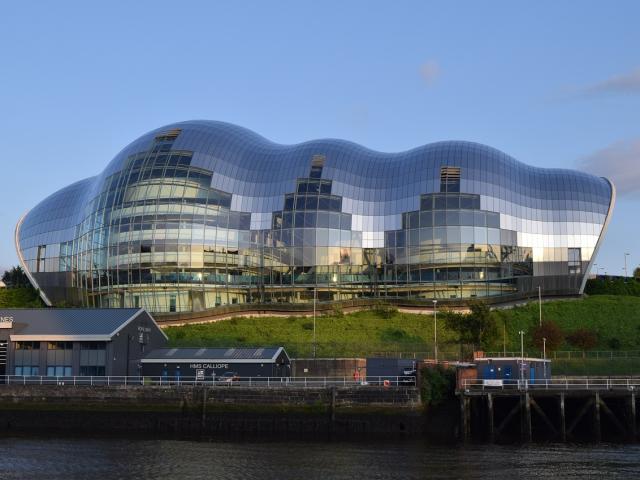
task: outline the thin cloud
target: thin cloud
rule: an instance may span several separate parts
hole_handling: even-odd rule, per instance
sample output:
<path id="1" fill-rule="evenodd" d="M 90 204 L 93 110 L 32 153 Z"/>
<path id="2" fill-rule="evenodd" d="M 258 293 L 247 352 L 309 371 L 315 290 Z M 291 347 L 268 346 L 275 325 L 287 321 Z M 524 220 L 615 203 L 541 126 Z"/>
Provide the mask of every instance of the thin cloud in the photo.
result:
<path id="1" fill-rule="evenodd" d="M 591 173 L 611 179 L 615 185 L 618 195 L 640 196 L 640 138 L 633 139 L 616 142 L 584 158 L 580 162 L 580 166 L 585 170 Z"/>
<path id="2" fill-rule="evenodd" d="M 428 85 L 430 85 L 434 83 L 440 75 L 441 70 L 439 65 L 435 60 L 430 60 L 420 66 L 420 75 L 425 83 Z"/>
<path id="3" fill-rule="evenodd" d="M 636 68 L 630 72 L 620 75 L 616 75 L 604 80 L 582 88 L 579 92 L 583 95 L 590 96 L 604 94 L 640 94 L 640 68 Z"/>

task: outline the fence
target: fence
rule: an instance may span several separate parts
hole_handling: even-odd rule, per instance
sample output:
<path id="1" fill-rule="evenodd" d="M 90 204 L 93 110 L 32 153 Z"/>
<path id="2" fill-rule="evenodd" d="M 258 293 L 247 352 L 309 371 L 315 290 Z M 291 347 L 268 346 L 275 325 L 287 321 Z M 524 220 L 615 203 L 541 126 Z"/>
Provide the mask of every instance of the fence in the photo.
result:
<path id="1" fill-rule="evenodd" d="M 597 359 L 602 360 L 628 358 L 640 358 L 640 351 L 554 351 L 550 352 L 546 352 L 546 358 L 553 360 L 588 359 Z M 485 352 L 485 357 L 522 357 L 522 351 L 500 351 L 498 352 Z M 524 357 L 535 357 L 542 358 L 544 352 L 540 351 L 531 351 L 533 352 L 524 351 Z"/>
<path id="2" fill-rule="evenodd" d="M 416 378 L 412 376 L 318 377 L 220 377 L 213 378 L 195 377 L 139 376 L 24 376 L 6 375 L 0 377 L 0 383 L 6 385 L 46 385 L 62 387 L 105 386 L 136 387 L 180 387 L 207 386 L 224 388 L 247 387 L 267 388 L 286 387 L 309 388 L 321 388 L 346 386 L 362 388 L 371 387 L 391 387 L 412 386 L 416 385 Z"/>
<path id="3" fill-rule="evenodd" d="M 640 377 L 566 377 L 547 380 L 542 379 L 538 380 L 496 379 L 463 379 L 462 384 L 463 390 L 468 391 L 481 391 L 485 392 L 500 391 L 526 391 L 535 390 L 586 391 L 590 390 L 599 391 L 627 390 L 626 391 L 640 390 Z"/>

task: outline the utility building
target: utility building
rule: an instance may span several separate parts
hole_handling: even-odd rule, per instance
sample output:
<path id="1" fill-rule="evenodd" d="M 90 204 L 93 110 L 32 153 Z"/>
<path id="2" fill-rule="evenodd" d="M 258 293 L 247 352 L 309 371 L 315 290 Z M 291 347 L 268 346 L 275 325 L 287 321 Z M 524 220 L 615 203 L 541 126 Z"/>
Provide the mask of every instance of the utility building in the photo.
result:
<path id="1" fill-rule="evenodd" d="M 42 376 L 136 376 L 140 374 L 140 359 L 153 349 L 165 346 L 167 338 L 150 314 L 143 309 L 0 309 L 0 375 Z"/>
<path id="2" fill-rule="evenodd" d="M 143 375 L 175 379 L 186 378 L 205 380 L 210 380 L 228 375 L 242 377 L 290 377 L 290 359 L 283 347 L 267 347 L 265 348 L 165 348 L 154 350 L 141 360 Z"/>
<path id="3" fill-rule="evenodd" d="M 475 359 L 478 378 L 490 382 L 494 380 L 526 380 L 530 382 L 551 380 L 551 362 L 549 359 L 521 357 L 484 357 Z"/>

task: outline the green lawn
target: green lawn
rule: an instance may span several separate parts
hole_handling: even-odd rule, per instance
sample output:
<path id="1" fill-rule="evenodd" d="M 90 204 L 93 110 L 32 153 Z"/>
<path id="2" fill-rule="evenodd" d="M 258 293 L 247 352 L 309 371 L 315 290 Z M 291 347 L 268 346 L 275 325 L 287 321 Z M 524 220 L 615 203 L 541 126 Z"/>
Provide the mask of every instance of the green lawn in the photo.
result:
<path id="1" fill-rule="evenodd" d="M 552 360 L 552 374 L 555 376 L 561 375 L 576 376 L 617 376 L 640 375 L 640 358 L 624 358 L 602 359 L 584 358 L 586 359 L 562 359 Z"/>
<path id="2" fill-rule="evenodd" d="M 640 350 L 640 297 L 630 296 L 604 295 L 594 295 L 584 299 L 547 302 L 543 303 L 543 320 L 554 320 L 566 333 L 579 328 L 585 328 L 593 330 L 598 334 L 599 343 L 596 349 L 603 350 L 612 350 L 611 343 L 614 338 L 620 342 L 620 350 Z M 534 302 L 525 306 L 496 312 L 499 324 L 506 322 L 509 340 L 508 349 L 519 350 L 519 343 L 517 339 L 518 330 L 530 331 L 538 322 L 538 304 Z M 570 346 L 564 345 L 560 350 L 576 350 Z"/>
<path id="3" fill-rule="evenodd" d="M 368 356 L 384 352 L 431 352 L 433 348 L 433 317 L 429 315 L 394 313 L 389 319 L 372 312 L 364 311 L 339 317 L 325 316 L 316 318 L 317 356 Z M 256 317 L 252 318 L 236 318 L 208 324 L 171 327 L 166 330 L 172 345 L 215 346 L 284 345 L 293 356 L 307 356 L 312 353 L 313 323 L 312 318 L 298 317 Z M 583 299 L 548 302 L 543 304 L 543 320 L 553 319 L 567 332 L 579 327 L 593 329 L 599 334 L 599 350 L 610 350 L 610 340 L 617 337 L 623 350 L 640 350 L 640 297 L 610 296 L 601 295 Z M 538 323 L 538 305 L 534 303 L 521 307 L 495 311 L 499 332 L 492 349 L 502 351 L 503 326 L 506 326 L 507 351 L 520 351 L 518 330 L 531 331 Z M 438 324 L 438 344 L 441 353 L 455 356 L 459 350 L 455 335 L 446 328 L 445 312 L 440 312 Z M 527 351 L 534 354 L 528 340 L 525 335 Z M 572 350 L 576 349 L 566 345 L 560 349 Z"/>
<path id="4" fill-rule="evenodd" d="M 386 319 L 369 312 L 359 312 L 340 317 L 318 316 L 316 321 L 317 355 L 335 357 L 369 355 L 378 352 L 421 351 L 426 352 L 432 350 L 433 318 L 425 315 L 395 314 L 390 318 Z M 166 331 L 173 345 L 222 346 L 263 345 L 285 345 L 289 353 L 294 356 L 308 356 L 312 354 L 313 329 L 313 319 L 308 317 L 254 317 L 250 318 L 235 318 L 214 323 L 167 328 Z M 444 344 L 455 340 L 451 333 L 439 325 L 440 341 Z"/>

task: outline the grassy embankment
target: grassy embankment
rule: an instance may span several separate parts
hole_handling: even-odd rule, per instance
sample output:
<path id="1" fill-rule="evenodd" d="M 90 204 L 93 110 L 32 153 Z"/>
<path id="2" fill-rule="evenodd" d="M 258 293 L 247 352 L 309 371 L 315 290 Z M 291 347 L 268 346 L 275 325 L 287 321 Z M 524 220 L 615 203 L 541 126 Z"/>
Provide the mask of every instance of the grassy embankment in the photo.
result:
<path id="1" fill-rule="evenodd" d="M 567 333 L 580 327 L 597 331 L 599 343 L 594 350 L 610 351 L 615 344 L 614 358 L 593 358 L 593 352 L 587 352 L 587 358 L 555 359 L 553 368 L 554 374 L 620 375 L 640 374 L 640 358 L 620 358 L 625 352 L 640 351 L 640 297 L 619 295 L 593 295 L 582 300 L 555 301 L 543 303 L 543 320 L 552 319 Z M 433 352 L 433 316 L 393 312 L 388 319 L 374 312 L 362 312 L 341 316 L 319 316 L 316 323 L 317 355 L 323 357 L 373 356 L 382 353 L 413 352 Z M 238 318 L 209 324 L 167 328 L 171 345 L 202 346 L 284 345 L 292 356 L 310 356 L 312 352 L 313 322 L 311 318 L 295 317 L 265 317 L 261 318 Z M 490 350 L 502 351 L 502 330 L 506 326 L 507 351 L 519 351 L 518 330 L 531 331 L 538 323 L 538 307 L 535 302 L 526 306 L 495 312 L 499 334 Z M 43 307 L 36 291 L 30 288 L 0 289 L 0 308 Z M 438 337 L 440 354 L 452 358 L 457 356 L 458 349 L 455 334 L 446 328 L 445 312 L 439 312 Z M 525 349 L 532 355 L 538 355 L 525 335 Z M 576 350 L 566 343 L 559 350 Z"/>
<path id="2" fill-rule="evenodd" d="M 319 357 L 371 356 L 384 352 L 431 352 L 433 348 L 433 316 L 394 312 L 388 319 L 374 312 L 363 312 L 345 315 L 317 317 L 316 328 Z M 292 356 L 310 356 L 312 352 L 313 322 L 311 318 L 291 317 L 265 317 L 261 318 L 238 318 L 210 324 L 171 327 L 166 330 L 172 345 L 219 346 L 284 345 Z M 547 302 L 543 303 L 543 320 L 554 320 L 567 333 L 579 328 L 587 328 L 597 332 L 599 343 L 595 350 L 611 350 L 611 344 L 621 351 L 640 350 L 640 297 L 598 295 L 583 299 Z M 495 312 L 499 334 L 490 350 L 501 351 L 503 346 L 503 325 L 506 332 L 507 351 L 520 351 L 518 330 L 531 331 L 538 323 L 538 304 L 534 303 L 524 306 Z M 640 359 L 580 359 L 555 360 L 554 374 L 623 374 L 640 373 Z M 456 357 L 459 350 L 455 334 L 446 327 L 445 312 L 439 312 L 438 339 L 440 352 L 450 358 Z M 539 354 L 525 335 L 525 349 L 531 356 Z M 559 350 L 576 350 L 566 343 Z"/>

